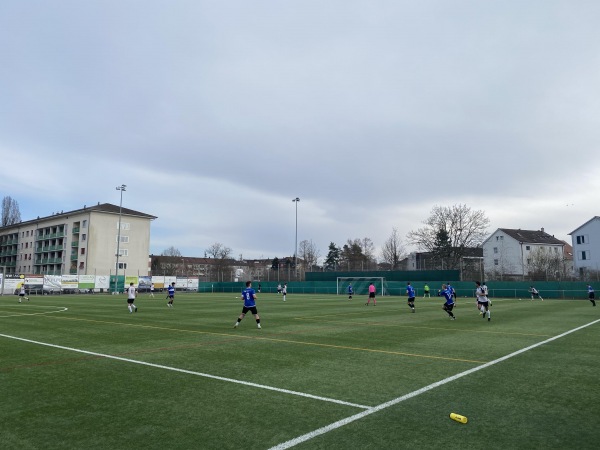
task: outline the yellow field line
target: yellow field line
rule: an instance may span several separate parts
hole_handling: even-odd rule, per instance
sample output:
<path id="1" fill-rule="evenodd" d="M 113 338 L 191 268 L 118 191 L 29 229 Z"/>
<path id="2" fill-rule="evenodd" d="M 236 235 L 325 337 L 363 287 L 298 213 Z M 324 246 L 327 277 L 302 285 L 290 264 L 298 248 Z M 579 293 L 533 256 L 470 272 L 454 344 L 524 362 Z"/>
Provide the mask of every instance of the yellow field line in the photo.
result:
<path id="1" fill-rule="evenodd" d="M 403 325 L 375 322 L 354 322 L 353 320 L 352 325 L 361 325 L 370 326 L 375 325 L 380 326 L 400 328 L 428 329 L 433 330 L 454 331 L 458 331 L 474 333 L 482 333 L 506 335 L 515 335 L 541 337 L 550 337 L 550 335 L 526 333 L 510 332 L 503 332 L 480 330 L 454 329 L 447 328 Z M 345 324 L 339 321 L 325 320 L 318 319 L 323 316 L 317 316 L 316 318 L 312 317 L 309 318 L 297 317 L 293 319 L 298 320 L 303 320 L 327 323 Z"/>
<path id="2" fill-rule="evenodd" d="M 290 340 L 275 338 L 252 336 L 243 336 L 246 338 L 267 341 L 289 343 L 303 345 L 358 351 L 378 353 L 413 357 L 431 359 L 480 364 L 486 363 L 486 361 L 473 360 L 427 355 L 373 349 L 345 346 Z M 171 331 L 200 334 L 215 335 L 233 337 L 239 338 L 239 334 L 222 333 L 194 330 L 190 330 L 162 327 L 149 325 L 133 324 L 78 318 L 60 317 L 54 316 L 53 318 L 66 320 L 70 320 L 119 325 Z"/>

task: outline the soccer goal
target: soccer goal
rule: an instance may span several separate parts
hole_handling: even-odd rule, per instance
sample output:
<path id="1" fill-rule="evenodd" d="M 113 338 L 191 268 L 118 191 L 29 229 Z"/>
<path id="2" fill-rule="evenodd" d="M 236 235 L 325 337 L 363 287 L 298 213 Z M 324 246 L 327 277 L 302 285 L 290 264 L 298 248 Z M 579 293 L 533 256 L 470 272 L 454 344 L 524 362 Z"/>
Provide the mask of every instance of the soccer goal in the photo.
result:
<path id="1" fill-rule="evenodd" d="M 375 284 L 376 293 L 381 296 L 386 295 L 387 288 L 386 279 L 385 277 L 337 277 L 337 295 L 348 295 L 348 287 L 351 283 L 353 289 L 354 295 L 368 295 L 368 288 L 371 283 Z"/>

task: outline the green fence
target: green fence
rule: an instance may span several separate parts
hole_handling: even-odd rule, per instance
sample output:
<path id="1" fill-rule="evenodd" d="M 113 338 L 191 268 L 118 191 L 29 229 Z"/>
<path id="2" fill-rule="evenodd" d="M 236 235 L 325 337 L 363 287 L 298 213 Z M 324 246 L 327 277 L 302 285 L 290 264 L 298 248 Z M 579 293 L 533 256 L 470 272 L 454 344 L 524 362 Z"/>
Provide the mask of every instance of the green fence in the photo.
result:
<path id="1" fill-rule="evenodd" d="M 415 289 L 417 297 L 423 297 L 426 282 L 430 288 L 431 297 L 435 297 L 442 284 L 450 282 L 454 288 L 458 297 L 475 297 L 475 282 L 445 280 L 441 281 L 415 281 L 412 279 L 404 281 L 392 281 L 386 280 L 385 289 L 386 295 L 397 296 L 406 296 L 406 284 L 409 280 Z M 534 285 L 543 298 L 556 299 L 578 299 L 587 298 L 587 282 L 539 282 Z M 528 292 L 532 283 L 524 282 L 488 282 L 489 294 L 491 298 L 516 298 L 529 299 L 532 295 Z M 336 281 L 323 281 L 290 282 L 287 286 L 288 294 L 337 294 L 337 286 Z M 201 293 L 220 292 L 240 293 L 245 287 L 245 282 L 225 282 L 219 283 L 201 282 L 197 291 Z M 253 281 L 253 288 L 258 291 L 259 283 L 261 288 L 261 293 L 276 293 L 278 282 L 263 282 Z M 356 295 L 364 295 L 357 291 Z M 339 294 L 344 295 L 345 291 Z"/>

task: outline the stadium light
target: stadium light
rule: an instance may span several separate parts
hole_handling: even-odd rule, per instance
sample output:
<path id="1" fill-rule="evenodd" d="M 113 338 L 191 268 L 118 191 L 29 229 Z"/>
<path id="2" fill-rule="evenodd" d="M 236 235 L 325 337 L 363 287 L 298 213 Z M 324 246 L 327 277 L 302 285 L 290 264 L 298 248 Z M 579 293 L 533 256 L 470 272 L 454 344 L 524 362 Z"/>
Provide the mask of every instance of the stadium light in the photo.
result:
<path id="1" fill-rule="evenodd" d="M 122 184 L 121 186 L 116 187 L 116 190 L 120 191 L 119 219 L 118 224 L 117 248 L 116 259 L 116 267 L 115 282 L 114 293 L 117 294 L 118 288 L 118 280 L 119 260 L 120 246 L 121 228 L 122 210 L 123 192 L 126 191 L 126 185 Z"/>
<path id="2" fill-rule="evenodd" d="M 296 281 L 298 281 L 297 262 L 297 238 L 298 232 L 297 234 L 298 228 L 298 203 L 300 202 L 300 198 L 296 196 L 296 198 L 292 200 L 295 204 L 295 208 L 296 212 L 295 217 L 295 246 L 294 257 L 295 271 L 295 275 Z"/>

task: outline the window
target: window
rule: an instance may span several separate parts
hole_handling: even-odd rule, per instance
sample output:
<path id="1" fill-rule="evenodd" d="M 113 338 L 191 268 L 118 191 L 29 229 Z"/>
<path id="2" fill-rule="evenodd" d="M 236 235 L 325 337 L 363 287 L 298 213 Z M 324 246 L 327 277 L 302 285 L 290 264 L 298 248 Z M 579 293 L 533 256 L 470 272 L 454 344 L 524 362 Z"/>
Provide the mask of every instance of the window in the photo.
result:
<path id="1" fill-rule="evenodd" d="M 494 265 L 497 266 L 499 265 L 499 261 L 498 259 L 494 259 Z"/>
<path id="2" fill-rule="evenodd" d="M 87 220 L 83 220 L 82 223 L 82 228 L 86 228 L 87 226 Z"/>
<path id="3" fill-rule="evenodd" d="M 81 238 L 83 240 L 81 241 L 86 241 L 86 236 L 87 238 L 86 234 L 82 234 Z"/>
<path id="4" fill-rule="evenodd" d="M 498 249 L 499 248 L 495 247 L 494 246 L 493 251 L 496 255 L 498 253 Z"/>
<path id="5" fill-rule="evenodd" d="M 26 236 L 29 237 L 29 231 L 26 231 Z"/>
<path id="6" fill-rule="evenodd" d="M 531 259 L 527 259 L 527 264 L 530 265 L 531 263 Z"/>
<path id="7" fill-rule="evenodd" d="M 28 244 L 26 241 L 25 246 L 25 248 L 28 248 Z"/>
<path id="8" fill-rule="evenodd" d="M 127 269 L 127 263 L 124 263 L 120 262 L 118 266 L 119 269 Z"/>
<path id="9" fill-rule="evenodd" d="M 121 225 L 121 230 L 129 230 L 130 228 L 130 223 L 126 223 L 122 222 Z M 116 225 L 117 231 L 119 228 L 119 222 L 118 221 Z"/>
<path id="10" fill-rule="evenodd" d="M 119 249 L 119 256 L 128 256 L 128 249 Z M 116 255 L 116 252 L 115 253 Z"/>
<path id="11" fill-rule="evenodd" d="M 500 240 L 503 240 L 503 236 L 500 236 Z"/>
<path id="12" fill-rule="evenodd" d="M 588 236 L 584 235 L 580 235 L 576 236 L 576 243 L 582 245 L 580 244 L 585 244 L 589 243 L 589 241 Z"/>
<path id="13" fill-rule="evenodd" d="M 84 262 L 80 262 L 79 267 L 79 269 L 84 269 Z"/>
<path id="14" fill-rule="evenodd" d="M 85 248 L 81 248 L 81 253 L 80 251 L 81 255 L 85 255 Z"/>
<path id="15" fill-rule="evenodd" d="M 589 260 L 590 258 L 590 251 L 579 251 L 578 254 L 578 259 L 581 260 Z"/>
<path id="16" fill-rule="evenodd" d="M 120 238 L 120 242 L 123 243 L 129 243 L 129 238 L 130 237 L 121 235 Z M 119 236 L 117 235 L 115 239 L 117 241 L 119 240 Z"/>
<path id="17" fill-rule="evenodd" d="M 527 244 L 526 249 L 527 251 L 531 250 L 530 246 L 528 245 Z"/>
<path id="18" fill-rule="evenodd" d="M 554 253 L 558 253 L 558 247 L 554 247 Z"/>

